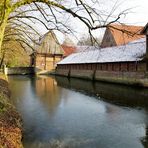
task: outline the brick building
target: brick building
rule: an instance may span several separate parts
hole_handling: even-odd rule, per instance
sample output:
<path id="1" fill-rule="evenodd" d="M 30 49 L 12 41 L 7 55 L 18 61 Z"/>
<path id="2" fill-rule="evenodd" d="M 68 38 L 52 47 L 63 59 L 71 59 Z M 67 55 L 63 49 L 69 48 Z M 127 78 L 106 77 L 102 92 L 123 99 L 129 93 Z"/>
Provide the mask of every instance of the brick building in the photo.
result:
<path id="1" fill-rule="evenodd" d="M 146 71 L 145 60 L 145 56 L 146 52 L 145 48 L 146 44 L 145 42 L 145 38 L 144 38 L 137 40 L 126 45 L 105 48 L 92 50 L 84 52 L 75 53 L 62 60 L 62 61 L 57 64 L 57 68 L 60 69 L 67 69 L 74 70 L 72 69 L 79 70 L 92 70 L 111 71 L 126 71 L 124 72 L 132 71 L 134 72 L 139 71 L 143 72 Z"/>
<path id="2" fill-rule="evenodd" d="M 127 84 L 146 85 L 142 82 L 145 80 L 147 81 L 148 73 L 148 36 L 148 26 L 147 24 L 145 28 L 141 30 L 142 35 L 138 35 L 140 39 L 132 41 L 126 44 L 118 46 L 104 48 L 86 51 L 84 52 L 74 53 L 58 63 L 56 73 L 59 75 L 74 77 L 83 78 L 87 79 L 104 81 L 122 83 Z M 144 35 L 146 35 L 146 39 L 145 37 Z M 148 83 L 146 84 L 148 87 Z"/>
<path id="3" fill-rule="evenodd" d="M 46 33 L 40 40 L 39 46 L 36 47 L 36 51 L 30 55 L 31 59 L 31 66 L 33 66 L 35 67 L 37 71 L 50 71 L 54 69 L 55 69 L 56 65 L 63 57 L 64 52 L 53 31 L 50 31 Z"/>
<path id="4" fill-rule="evenodd" d="M 64 57 L 66 57 L 70 55 L 71 55 L 71 54 L 76 52 L 76 46 L 74 46 L 62 44 L 61 46 L 62 46 L 64 53 Z"/>
<path id="5" fill-rule="evenodd" d="M 112 24 L 110 25 L 106 28 L 106 30 L 104 36 L 102 40 L 101 46 L 102 48 L 115 46 L 124 45 L 132 41 L 137 40 L 145 36 L 140 33 L 143 28 L 142 26 L 136 26 L 122 25 L 116 24 Z"/>
<path id="6" fill-rule="evenodd" d="M 146 37 L 146 57 L 145 55 L 146 63 L 146 68 L 148 72 L 148 22 L 141 32 L 142 35 L 143 33 Z"/>

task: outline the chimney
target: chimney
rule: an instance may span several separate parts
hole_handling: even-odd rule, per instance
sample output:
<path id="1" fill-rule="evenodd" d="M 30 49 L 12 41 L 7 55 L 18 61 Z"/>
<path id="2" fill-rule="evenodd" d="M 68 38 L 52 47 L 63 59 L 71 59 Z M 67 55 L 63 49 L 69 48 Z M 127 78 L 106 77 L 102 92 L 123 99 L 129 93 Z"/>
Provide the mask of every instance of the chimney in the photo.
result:
<path id="1" fill-rule="evenodd" d="M 148 22 L 141 32 L 141 34 L 147 35 L 146 36 L 146 71 L 148 71 Z"/>

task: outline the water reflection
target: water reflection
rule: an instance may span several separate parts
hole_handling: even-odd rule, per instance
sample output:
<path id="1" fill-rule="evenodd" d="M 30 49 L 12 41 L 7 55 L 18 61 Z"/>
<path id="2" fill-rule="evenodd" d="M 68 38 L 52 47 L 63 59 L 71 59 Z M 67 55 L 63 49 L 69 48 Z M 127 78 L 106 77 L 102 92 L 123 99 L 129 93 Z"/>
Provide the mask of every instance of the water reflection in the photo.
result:
<path id="1" fill-rule="evenodd" d="M 34 95 L 35 94 L 37 95 L 40 100 L 41 98 L 42 103 L 46 105 L 49 111 L 49 112 L 53 112 L 53 111 L 60 102 L 59 97 L 60 99 L 59 93 L 60 95 L 60 89 L 56 89 L 56 83 L 55 79 L 52 78 L 48 79 L 46 79 L 48 78 L 43 76 L 41 77 L 37 77 L 32 80 L 31 78 L 31 87 L 34 91 Z"/>
<path id="2" fill-rule="evenodd" d="M 87 94 L 94 95 L 98 96 L 99 99 L 103 99 L 106 101 L 114 103 L 119 105 L 128 106 L 143 107 L 148 108 L 148 90 L 147 88 L 133 87 L 122 85 L 120 85 L 108 83 L 95 82 L 78 79 L 73 78 L 69 79 L 65 77 L 58 77 L 57 75 L 56 80 L 58 85 L 64 87 L 76 90 L 76 91 L 80 91 Z"/>
<path id="3" fill-rule="evenodd" d="M 147 135 L 148 120 L 147 111 L 147 94 L 145 89 L 140 89 L 136 88 L 134 89 L 121 86 L 99 83 L 93 83 L 89 81 L 83 81 L 76 79 L 68 79 L 61 77 L 51 78 L 53 77 L 40 77 L 18 76 L 9 77 L 10 86 L 12 93 L 12 101 L 20 112 L 22 116 L 24 124 L 24 138 L 23 140 L 25 148 L 42 148 L 58 147 L 63 148 L 67 147 L 74 148 L 99 148 L 97 147 L 106 148 L 140 148 L 147 147 L 148 140 Z M 105 100 L 119 104 L 124 106 L 118 106 L 102 101 Z M 141 108 L 131 108 L 131 106 L 138 106 Z M 137 99 L 141 99 L 141 102 Z"/>
<path id="4" fill-rule="evenodd" d="M 69 79 L 65 77 L 62 77 L 56 76 L 56 78 L 58 85 L 64 87 L 76 90 L 81 92 L 86 93 L 90 95 L 95 95 L 100 99 L 102 99 L 106 101 L 109 101 L 116 104 L 124 106 L 137 107 L 144 107 L 147 111 L 148 109 L 148 90 L 147 88 L 133 87 L 121 85 L 114 84 L 108 83 L 95 82 L 78 79 L 73 78 Z M 146 127 L 145 130 L 145 135 L 141 140 L 142 143 L 145 148 L 148 148 L 148 127 Z M 112 109 L 108 108 L 107 111 L 110 112 L 114 112 L 114 107 L 112 111 Z"/>
<path id="5" fill-rule="evenodd" d="M 145 137 L 142 138 L 141 141 L 144 147 L 144 148 L 148 148 L 148 127 L 146 127 L 145 132 Z"/>

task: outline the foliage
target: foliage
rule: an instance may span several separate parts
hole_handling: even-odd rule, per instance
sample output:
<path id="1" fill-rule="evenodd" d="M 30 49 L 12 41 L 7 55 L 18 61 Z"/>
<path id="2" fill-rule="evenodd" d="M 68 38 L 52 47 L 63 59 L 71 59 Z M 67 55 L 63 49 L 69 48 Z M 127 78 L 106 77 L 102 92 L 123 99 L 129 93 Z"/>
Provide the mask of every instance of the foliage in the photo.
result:
<path id="1" fill-rule="evenodd" d="M 5 50 L 5 55 L 4 55 L 5 57 L 4 62 L 7 66 L 11 67 L 20 66 L 29 66 L 30 62 L 29 64 L 30 58 L 27 52 L 25 51 L 24 50 L 21 46 L 19 42 L 15 41 L 12 41 L 6 44 L 7 50 Z"/>

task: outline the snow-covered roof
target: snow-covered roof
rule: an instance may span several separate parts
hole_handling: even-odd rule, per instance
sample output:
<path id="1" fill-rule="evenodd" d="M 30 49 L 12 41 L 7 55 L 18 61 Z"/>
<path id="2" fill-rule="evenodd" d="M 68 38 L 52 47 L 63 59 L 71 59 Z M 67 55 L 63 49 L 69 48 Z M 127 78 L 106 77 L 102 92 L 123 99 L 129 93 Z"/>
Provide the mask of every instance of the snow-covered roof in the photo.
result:
<path id="1" fill-rule="evenodd" d="M 119 62 L 134 61 L 138 61 L 142 60 L 143 55 L 146 53 L 146 43 L 145 38 L 143 38 L 129 43 L 123 46 L 118 46 L 114 47 L 104 48 L 100 49 L 96 48 L 95 49 L 83 52 L 76 53 L 72 54 L 61 61 L 57 64 L 71 64 L 88 63 L 100 63 L 115 62 Z"/>
<path id="2" fill-rule="evenodd" d="M 87 52 L 85 51 L 89 52 L 87 51 L 93 51 L 99 48 L 100 47 L 90 46 L 76 46 L 76 52 L 75 50 L 76 53 L 81 52 Z"/>

